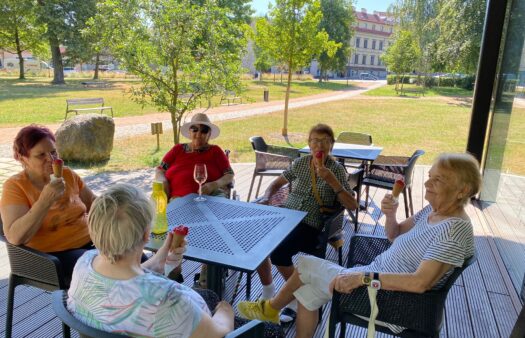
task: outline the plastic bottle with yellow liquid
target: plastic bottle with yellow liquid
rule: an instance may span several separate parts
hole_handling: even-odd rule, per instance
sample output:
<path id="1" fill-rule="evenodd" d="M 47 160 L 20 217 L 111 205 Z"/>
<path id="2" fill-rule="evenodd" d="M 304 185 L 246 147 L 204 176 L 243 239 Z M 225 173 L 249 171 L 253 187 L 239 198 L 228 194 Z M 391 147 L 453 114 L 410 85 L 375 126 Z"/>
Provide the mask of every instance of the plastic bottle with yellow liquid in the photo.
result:
<path id="1" fill-rule="evenodd" d="M 154 204 L 156 211 L 156 216 L 155 223 L 152 229 L 152 233 L 156 235 L 161 235 L 166 233 L 168 229 L 167 216 L 166 217 L 167 200 L 167 196 L 165 192 L 163 187 L 163 183 L 158 181 L 154 181 L 153 186 L 151 198 Z"/>

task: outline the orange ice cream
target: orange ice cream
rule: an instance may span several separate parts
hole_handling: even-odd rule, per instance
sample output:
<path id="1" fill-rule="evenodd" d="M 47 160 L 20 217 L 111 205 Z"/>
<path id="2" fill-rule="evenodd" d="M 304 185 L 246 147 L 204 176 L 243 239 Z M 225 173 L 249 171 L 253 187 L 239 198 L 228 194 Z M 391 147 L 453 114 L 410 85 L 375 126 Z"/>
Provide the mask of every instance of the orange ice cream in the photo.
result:
<path id="1" fill-rule="evenodd" d="M 185 238 L 189 231 L 189 230 L 188 226 L 180 225 L 175 228 L 174 228 L 172 232 L 173 236 L 173 240 L 171 246 L 171 250 L 172 250 L 181 246 Z"/>
<path id="2" fill-rule="evenodd" d="M 55 158 L 57 159 L 54 159 L 52 164 L 53 172 L 55 177 L 58 178 L 62 177 L 63 171 L 63 160 L 59 158 Z"/>
<path id="3" fill-rule="evenodd" d="M 403 190 L 405 186 L 404 182 L 401 180 L 396 180 L 393 187 L 392 194 L 395 199 L 397 199 Z"/>

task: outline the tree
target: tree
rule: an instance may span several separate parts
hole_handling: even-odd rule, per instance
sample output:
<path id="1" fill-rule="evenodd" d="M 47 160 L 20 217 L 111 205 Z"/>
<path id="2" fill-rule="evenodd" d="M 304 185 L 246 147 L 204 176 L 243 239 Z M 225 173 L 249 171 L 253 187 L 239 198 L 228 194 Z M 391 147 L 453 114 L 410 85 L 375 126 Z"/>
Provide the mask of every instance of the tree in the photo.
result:
<path id="1" fill-rule="evenodd" d="M 415 69 L 420 57 L 420 49 L 411 32 L 402 30 L 396 33 L 395 42 L 388 48 L 383 56 L 384 61 L 390 71 L 396 73 L 397 77 L 396 86 L 396 91 L 399 80 L 399 76 L 401 75 L 401 93 L 403 88 L 403 84 L 404 74 L 410 72 Z"/>
<path id="2" fill-rule="evenodd" d="M 67 45 L 67 40 L 72 41 L 76 37 L 80 36 L 80 32 L 88 18 L 94 14 L 95 0 L 75 1 L 77 0 L 36 0 L 40 7 L 37 9 L 38 17 L 38 22 L 46 26 L 46 31 L 45 36 L 47 37 L 51 51 L 54 69 L 54 76 L 52 82 L 54 84 L 64 84 L 63 62 L 62 55 L 60 48 L 61 45 Z"/>
<path id="3" fill-rule="evenodd" d="M 37 23 L 35 10 L 33 6 L 33 1 L 29 0 L 4 0 L 0 5 L 0 49 L 3 49 L 13 54 L 17 54 L 19 61 L 19 79 L 25 79 L 24 59 L 22 53 L 25 51 L 30 51 L 34 54 L 43 54 L 46 45 L 41 38 L 45 28 Z"/>
<path id="4" fill-rule="evenodd" d="M 293 72 L 305 66 L 316 56 L 325 51 L 332 57 L 341 45 L 329 39 L 328 34 L 323 30 L 318 30 L 322 17 L 319 0 L 276 0 L 275 7 L 270 7 L 269 18 L 259 18 L 256 23 L 256 44 L 267 51 L 273 61 L 287 65 L 288 74 L 282 135 L 287 137 L 288 105 L 289 101 L 291 81 Z"/>
<path id="5" fill-rule="evenodd" d="M 354 21 L 354 16 L 352 4 L 349 0 L 321 0 L 321 9 L 323 16 L 320 27 L 326 31 L 330 39 L 342 45 L 331 58 L 326 51 L 320 54 L 319 60 L 320 72 L 319 82 L 326 78 L 328 71 L 340 72 L 345 70 L 350 53 L 350 41 L 352 34 L 352 25 Z"/>
<path id="6" fill-rule="evenodd" d="M 185 114 L 193 109 L 201 98 L 209 98 L 226 90 L 240 91 L 241 57 L 246 41 L 243 37 L 244 26 L 235 23 L 226 16 L 226 10 L 217 6 L 213 0 L 206 0 L 202 6 L 195 4 L 188 0 L 131 0 L 127 1 L 107 0 L 100 4 L 98 13 L 91 23 L 92 27 L 103 22 L 107 28 L 103 39 L 113 55 L 117 57 L 126 70 L 140 77 L 142 81 L 140 87 L 133 87 L 131 93 L 133 98 L 141 103 L 151 102 L 160 109 L 170 111 L 173 128 L 173 141 L 179 143 L 181 125 Z"/>

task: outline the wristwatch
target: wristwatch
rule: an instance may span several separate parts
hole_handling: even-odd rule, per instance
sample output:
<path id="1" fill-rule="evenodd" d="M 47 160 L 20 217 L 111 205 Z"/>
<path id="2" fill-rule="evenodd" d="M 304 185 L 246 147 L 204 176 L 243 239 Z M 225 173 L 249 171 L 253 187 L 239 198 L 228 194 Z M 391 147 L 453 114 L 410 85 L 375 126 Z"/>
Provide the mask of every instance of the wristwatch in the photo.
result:
<path id="1" fill-rule="evenodd" d="M 363 285 L 367 286 L 371 286 L 370 285 L 372 281 L 372 279 L 370 275 L 370 272 L 364 272 L 364 274 L 362 278 L 362 281 Z"/>
<path id="2" fill-rule="evenodd" d="M 379 279 L 379 273 L 375 272 L 373 272 L 373 277 L 370 282 L 370 287 L 374 289 L 379 290 L 381 289 L 381 282 Z"/>

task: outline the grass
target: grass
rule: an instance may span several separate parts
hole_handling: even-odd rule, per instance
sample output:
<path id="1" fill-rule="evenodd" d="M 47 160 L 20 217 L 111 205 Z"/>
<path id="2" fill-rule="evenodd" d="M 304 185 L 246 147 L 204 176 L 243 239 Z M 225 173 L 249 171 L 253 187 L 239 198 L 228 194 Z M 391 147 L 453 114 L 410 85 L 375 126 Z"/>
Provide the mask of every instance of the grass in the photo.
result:
<path id="1" fill-rule="evenodd" d="M 0 127 L 14 127 L 36 122 L 44 124 L 63 122 L 66 107 L 65 100 L 69 98 L 103 97 L 107 106 L 112 106 L 116 117 L 134 116 L 160 112 L 156 107 L 149 105 L 143 106 L 133 101 L 128 91 L 130 87 L 139 85 L 139 81 L 135 79 L 104 79 L 111 82 L 111 88 L 84 88 L 81 82 L 88 80 L 90 78 L 66 78 L 67 85 L 51 85 L 49 78 L 42 77 L 23 81 L 13 78 L 0 78 L 0 103 L 1 107 L 0 122 Z M 261 102 L 263 98 L 263 91 L 266 87 L 270 92 L 270 100 L 284 100 L 286 86 L 280 82 L 266 81 L 253 81 L 245 80 L 241 83 L 245 89 L 242 94 L 244 101 L 249 102 Z M 344 90 L 349 88 L 345 84 L 337 83 L 320 83 L 310 80 L 292 82 L 291 94 L 292 98 L 317 94 L 337 90 Z M 212 99 L 212 106 L 220 105 L 220 96 Z"/>
<path id="2" fill-rule="evenodd" d="M 448 87 L 435 87 L 431 88 L 427 88 L 424 93 L 425 93 L 425 97 L 434 97 L 438 96 L 453 97 L 472 97 L 473 91 L 460 88 Z M 372 96 L 401 97 L 395 90 L 395 85 L 387 85 L 367 92 L 363 95 Z M 405 84 L 402 88 L 416 88 L 416 85 L 409 84 Z M 406 96 L 402 97 L 416 97 L 416 93 L 406 93 Z"/>

